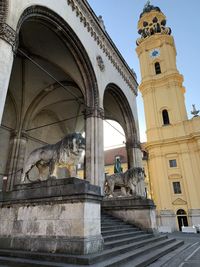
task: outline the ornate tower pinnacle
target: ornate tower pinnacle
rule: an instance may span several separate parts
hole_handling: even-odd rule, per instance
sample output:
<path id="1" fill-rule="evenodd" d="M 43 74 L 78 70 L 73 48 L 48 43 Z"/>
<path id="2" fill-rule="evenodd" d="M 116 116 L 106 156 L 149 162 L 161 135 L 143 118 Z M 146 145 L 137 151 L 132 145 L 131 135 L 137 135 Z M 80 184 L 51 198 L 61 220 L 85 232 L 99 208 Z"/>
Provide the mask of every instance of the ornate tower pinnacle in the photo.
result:
<path id="1" fill-rule="evenodd" d="M 138 23 L 138 32 L 141 36 L 137 41 L 137 46 L 136 51 L 138 55 L 140 62 L 141 76 L 142 80 L 139 89 L 143 96 L 147 129 L 147 138 L 148 142 L 155 141 L 157 142 L 165 133 L 166 126 L 172 126 L 188 119 L 184 99 L 185 89 L 183 85 L 183 77 L 178 71 L 176 63 L 176 50 L 174 40 L 170 28 L 166 26 L 166 17 L 162 12 L 159 7 L 154 6 L 148 1 L 141 14 Z"/>
<path id="2" fill-rule="evenodd" d="M 166 18 L 164 14 L 161 11 L 159 7 L 156 7 L 150 4 L 150 0 L 149 2 L 148 0 L 144 7 L 143 11 L 140 15 L 140 19 L 138 23 L 138 32 L 141 36 L 141 37 L 137 39 L 136 44 L 138 45 L 145 39 L 155 34 L 165 34 L 170 35 L 171 33 L 171 29 L 168 27 L 166 27 Z"/>
<path id="3" fill-rule="evenodd" d="M 149 7 L 150 5 L 150 0 L 148 0 L 144 7 L 144 9 Z"/>

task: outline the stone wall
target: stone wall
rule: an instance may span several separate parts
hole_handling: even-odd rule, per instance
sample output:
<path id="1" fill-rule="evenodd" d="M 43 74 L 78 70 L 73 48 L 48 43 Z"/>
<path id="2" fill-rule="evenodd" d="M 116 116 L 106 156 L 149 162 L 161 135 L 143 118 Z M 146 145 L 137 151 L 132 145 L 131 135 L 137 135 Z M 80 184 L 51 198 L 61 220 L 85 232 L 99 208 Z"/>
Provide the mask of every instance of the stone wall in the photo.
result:
<path id="1" fill-rule="evenodd" d="M 102 206 L 103 211 L 123 220 L 124 221 L 130 223 L 139 227 L 142 229 L 145 229 L 150 232 L 156 232 L 157 230 L 156 217 L 155 208 L 156 208 L 152 200 L 139 197 L 120 197 L 116 198 L 104 199 Z"/>

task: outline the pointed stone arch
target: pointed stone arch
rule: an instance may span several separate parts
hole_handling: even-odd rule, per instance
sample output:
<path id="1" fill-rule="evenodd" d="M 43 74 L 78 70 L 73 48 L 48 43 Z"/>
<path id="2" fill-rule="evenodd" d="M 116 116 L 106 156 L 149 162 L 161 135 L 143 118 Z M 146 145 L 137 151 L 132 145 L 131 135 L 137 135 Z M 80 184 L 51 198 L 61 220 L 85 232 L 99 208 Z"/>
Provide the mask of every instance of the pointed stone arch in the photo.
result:
<path id="1" fill-rule="evenodd" d="M 115 84 L 111 83 L 107 85 L 107 86 L 104 93 L 104 101 L 105 119 L 111 119 L 117 121 L 122 127 L 125 133 L 126 139 L 126 144 L 128 163 L 128 168 L 138 165 L 136 156 L 137 154 L 136 150 L 139 148 L 139 138 L 135 121 L 131 108 L 127 99 L 125 95 L 121 89 Z M 109 112 L 106 106 L 106 102 L 107 100 L 110 104 L 110 108 L 112 107 L 111 103 L 113 100 L 114 104 L 113 111 Z"/>
<path id="2" fill-rule="evenodd" d="M 86 106 L 91 107 L 99 107 L 99 95 L 96 77 L 90 60 L 88 55 L 84 47 L 79 39 L 67 22 L 57 14 L 53 11 L 46 7 L 35 5 L 27 8 L 22 14 L 20 18 L 18 23 L 16 32 L 18 37 L 21 28 L 24 22 L 31 19 L 39 21 L 46 25 L 51 26 L 51 30 L 55 32 L 59 37 L 60 39 L 70 51 L 73 55 L 81 71 L 83 78 L 85 90 L 84 94 L 85 98 Z"/>
<path id="3" fill-rule="evenodd" d="M 84 46 L 70 25 L 54 11 L 44 6 L 35 5 L 27 8 L 22 14 L 18 22 L 16 30 L 16 40 L 15 51 L 19 53 L 19 49 L 21 50 L 20 32 L 24 25 L 28 27 L 26 23 L 31 21 L 32 24 L 37 23 L 41 24 L 54 34 L 56 35 L 56 39 L 58 39 L 62 45 L 71 54 L 79 72 L 81 79 L 81 85 L 77 83 L 78 90 L 83 94 L 83 108 L 79 111 L 80 113 L 84 111 L 85 117 L 83 115 L 84 124 L 86 135 L 86 158 L 85 160 L 86 164 L 85 168 L 86 172 L 85 178 L 93 184 L 102 186 L 103 184 L 104 171 L 103 166 L 103 137 L 101 133 L 102 129 L 103 112 L 99 105 L 99 98 L 98 85 L 92 63 Z M 25 110 L 22 118 L 21 119 L 21 124 L 18 128 L 18 135 L 20 140 L 18 143 L 18 148 L 12 148 L 22 154 L 23 154 L 26 147 L 27 137 L 25 130 L 34 116 L 34 109 L 47 94 L 43 92 L 38 93 L 39 88 L 34 91 L 35 95 L 31 95 L 32 99 L 30 99 L 26 106 L 27 112 Z M 20 179 L 13 176 L 9 180 L 8 188 L 11 188 L 16 181 L 20 183 Z M 18 169 L 19 164 L 17 163 L 10 168 L 12 168 L 11 172 L 16 171 L 15 169 Z M 56 67 L 61 69 L 63 72 L 61 65 L 57 65 L 58 62 L 54 62 Z M 25 53 L 23 56 L 27 55 L 25 48 Z M 73 81 L 73 76 L 70 77 Z M 23 162 L 20 159 L 20 164 Z M 29 102 L 33 99 L 32 103 Z M 29 56 L 32 56 L 30 52 Z M 23 149 L 20 151 L 20 147 Z M 82 127 L 81 122 L 80 125 Z"/>

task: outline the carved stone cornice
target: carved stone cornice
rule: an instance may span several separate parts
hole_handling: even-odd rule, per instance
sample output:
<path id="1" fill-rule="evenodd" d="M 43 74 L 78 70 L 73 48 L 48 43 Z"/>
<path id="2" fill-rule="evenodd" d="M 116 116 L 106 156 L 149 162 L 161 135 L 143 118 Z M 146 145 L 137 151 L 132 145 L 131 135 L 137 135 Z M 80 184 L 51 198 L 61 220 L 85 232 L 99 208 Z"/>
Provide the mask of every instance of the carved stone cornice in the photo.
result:
<path id="1" fill-rule="evenodd" d="M 77 17 L 90 34 L 91 36 L 112 64 L 120 74 L 121 75 L 123 79 L 134 93 L 136 96 L 137 94 L 137 82 L 134 76 L 134 74 L 131 70 L 114 44 L 109 36 L 102 28 L 97 18 L 90 8 L 86 0 L 67 0 L 68 5 L 73 9 L 71 10 L 75 12 Z"/>
<path id="2" fill-rule="evenodd" d="M 6 21 L 6 19 L 8 8 L 8 0 L 1 0 L 0 3 L 0 23 L 2 23 Z"/>
<path id="3" fill-rule="evenodd" d="M 0 23 L 0 38 L 7 42 L 8 43 L 12 46 L 14 47 L 16 43 L 16 34 L 15 30 L 12 29 L 8 24 L 4 23 Z"/>
<path id="4" fill-rule="evenodd" d="M 104 110 L 103 108 L 91 107 L 86 107 L 86 108 L 84 112 L 85 119 L 92 117 L 97 117 L 103 119 L 104 119 Z"/>

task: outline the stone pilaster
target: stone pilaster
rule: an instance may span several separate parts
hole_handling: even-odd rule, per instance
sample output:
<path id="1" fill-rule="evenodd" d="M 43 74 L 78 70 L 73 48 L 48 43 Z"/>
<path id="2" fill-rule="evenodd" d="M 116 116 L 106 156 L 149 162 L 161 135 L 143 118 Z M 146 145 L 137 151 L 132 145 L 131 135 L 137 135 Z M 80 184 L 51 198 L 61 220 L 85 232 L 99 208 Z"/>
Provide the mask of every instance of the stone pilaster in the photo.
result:
<path id="1" fill-rule="evenodd" d="M 19 133 L 15 132 L 13 132 L 10 139 L 10 151 L 7 166 L 7 172 L 9 175 L 8 177 L 7 190 L 12 190 L 14 184 L 16 184 L 20 182 L 21 178 L 21 171 L 20 171 L 23 167 L 27 140 L 26 136 L 23 134 L 19 135 Z"/>
<path id="2" fill-rule="evenodd" d="M 10 77 L 12 68 L 13 60 L 13 48 L 15 45 L 16 32 L 8 25 L 5 23 L 0 23 L 0 74 L 0 121 L 1 123 L 5 103 Z"/>
<path id="3" fill-rule="evenodd" d="M 103 139 L 103 122 L 104 114 L 103 109 L 99 108 L 92 108 L 88 107 L 85 111 L 86 129 L 86 180 L 87 180 L 92 184 L 97 185 L 101 187 L 103 194 L 104 174 L 104 162 Z"/>

